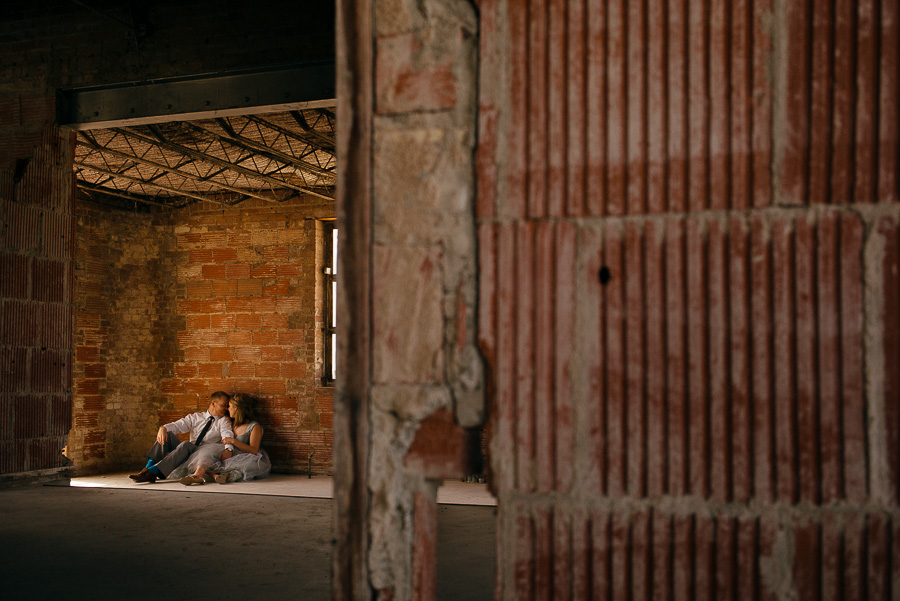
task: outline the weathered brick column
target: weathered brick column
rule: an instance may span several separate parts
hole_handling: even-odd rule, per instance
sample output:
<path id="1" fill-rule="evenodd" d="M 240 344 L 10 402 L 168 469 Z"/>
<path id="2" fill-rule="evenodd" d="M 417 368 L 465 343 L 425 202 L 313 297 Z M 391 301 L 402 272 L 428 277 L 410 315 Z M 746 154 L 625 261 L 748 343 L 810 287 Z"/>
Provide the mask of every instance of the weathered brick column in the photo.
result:
<path id="1" fill-rule="evenodd" d="M 466 474 L 470 431 L 483 422 L 482 362 L 476 347 L 474 189 L 476 15 L 469 2 L 339 2 L 339 109 L 342 175 L 339 203 L 344 241 L 341 270 L 347 323 L 341 356 L 350 373 L 340 384 L 336 402 L 336 487 L 338 533 L 336 598 L 365 598 L 372 589 L 378 599 L 434 599 L 436 572 L 436 489 L 441 479 Z M 367 541 L 353 540 L 361 524 L 366 528 Z M 368 341 L 368 349 L 350 349 Z"/>

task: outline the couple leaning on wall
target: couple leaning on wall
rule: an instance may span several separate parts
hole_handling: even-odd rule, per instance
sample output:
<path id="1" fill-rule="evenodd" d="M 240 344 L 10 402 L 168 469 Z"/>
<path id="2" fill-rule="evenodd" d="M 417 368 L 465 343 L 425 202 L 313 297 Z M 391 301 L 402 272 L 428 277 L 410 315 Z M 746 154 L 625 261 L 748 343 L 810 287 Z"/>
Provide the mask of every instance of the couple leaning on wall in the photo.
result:
<path id="1" fill-rule="evenodd" d="M 209 477 L 219 484 L 264 478 L 270 473 L 271 463 L 268 454 L 261 447 L 263 428 L 255 419 L 250 398 L 239 394 L 233 396 L 221 391 L 212 393 L 207 411 L 193 413 L 159 428 L 155 442 L 147 454 L 147 463 L 139 473 L 129 476 L 137 483 L 153 483 L 160 479 L 178 479 L 183 485 L 204 484 Z M 190 433 L 189 440 L 182 442 L 176 434 Z"/>

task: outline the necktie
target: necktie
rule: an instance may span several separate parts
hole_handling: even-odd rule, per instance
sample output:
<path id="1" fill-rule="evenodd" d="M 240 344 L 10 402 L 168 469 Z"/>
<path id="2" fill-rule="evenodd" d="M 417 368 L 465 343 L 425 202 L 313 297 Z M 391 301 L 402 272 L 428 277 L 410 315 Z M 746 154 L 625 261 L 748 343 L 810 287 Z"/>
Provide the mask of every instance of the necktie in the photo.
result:
<path id="1" fill-rule="evenodd" d="M 210 416 L 207 421 L 204 427 L 195 442 L 195 445 L 199 446 L 201 443 L 204 437 L 208 431 L 215 417 Z"/>

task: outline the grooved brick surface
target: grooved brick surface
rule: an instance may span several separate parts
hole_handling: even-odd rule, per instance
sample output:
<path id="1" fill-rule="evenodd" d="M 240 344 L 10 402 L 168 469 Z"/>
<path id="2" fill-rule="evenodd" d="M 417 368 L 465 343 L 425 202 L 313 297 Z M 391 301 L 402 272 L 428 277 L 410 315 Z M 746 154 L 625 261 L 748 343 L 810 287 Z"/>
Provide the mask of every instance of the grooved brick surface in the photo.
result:
<path id="1" fill-rule="evenodd" d="M 593 1 L 538 0 L 528 3 L 489 1 L 479 3 L 482 26 L 478 148 L 479 336 L 491 381 L 491 483 L 500 501 L 497 599 L 807 599 L 887 599 L 896 596 L 899 380 L 898 164 L 897 1 L 880 2 Z"/>
<path id="2" fill-rule="evenodd" d="M 70 180 L 59 166 L 70 160 L 68 137 L 52 126 L 45 126 L 31 138 L 28 157 L 13 164 L 4 163 L 0 168 L 4 176 L 12 175 L 13 185 L 0 187 L 0 270 L 0 319 L 3 323 L 0 335 L 0 433 L 0 474 L 55 469 L 67 464 L 61 454 L 71 422 L 72 316 L 73 281 L 71 277 L 73 229 L 73 201 Z M 36 96 L 34 100 L 37 107 L 48 105 Z"/>

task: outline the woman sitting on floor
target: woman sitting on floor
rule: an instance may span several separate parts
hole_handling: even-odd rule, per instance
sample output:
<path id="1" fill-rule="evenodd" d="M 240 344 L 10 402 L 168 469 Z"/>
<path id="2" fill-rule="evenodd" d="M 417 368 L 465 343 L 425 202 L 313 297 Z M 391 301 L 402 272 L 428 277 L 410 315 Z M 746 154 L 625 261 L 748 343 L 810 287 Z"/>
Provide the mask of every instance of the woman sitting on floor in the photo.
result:
<path id="1" fill-rule="evenodd" d="M 204 484 L 207 473 L 213 474 L 216 482 L 222 484 L 233 482 L 265 478 L 270 473 L 271 465 L 269 457 L 265 450 L 260 447 L 263 429 L 254 419 L 253 410 L 247 397 L 237 394 L 230 399 L 228 410 L 235 438 L 227 437 L 220 444 L 203 446 L 218 447 L 219 453 L 214 448 L 201 456 L 196 453 L 192 454 L 191 458 L 170 474 L 170 478 L 179 477 L 181 483 L 187 486 L 194 484 Z M 226 444 L 232 444 L 234 448 L 233 455 L 223 462 L 217 458 Z"/>
<path id="2" fill-rule="evenodd" d="M 220 457 L 226 449 L 224 441 L 220 443 L 210 443 L 201 445 L 190 455 L 186 461 L 176 468 L 169 474 L 168 479 L 177 480 L 184 485 L 197 484 L 203 484 L 206 472 L 215 465 L 222 463 Z M 233 453 L 240 452 L 235 447 Z"/>
<path id="3" fill-rule="evenodd" d="M 260 447 L 263 431 L 263 427 L 255 420 L 249 398 L 238 394 L 232 397 L 229 406 L 229 411 L 232 421 L 232 428 L 235 434 L 234 438 L 226 437 L 222 443 L 234 445 L 234 455 L 223 462 L 219 461 L 210 471 L 215 473 L 215 481 L 220 484 L 264 478 L 270 474 L 271 466 L 269 457 L 265 450 Z"/>

